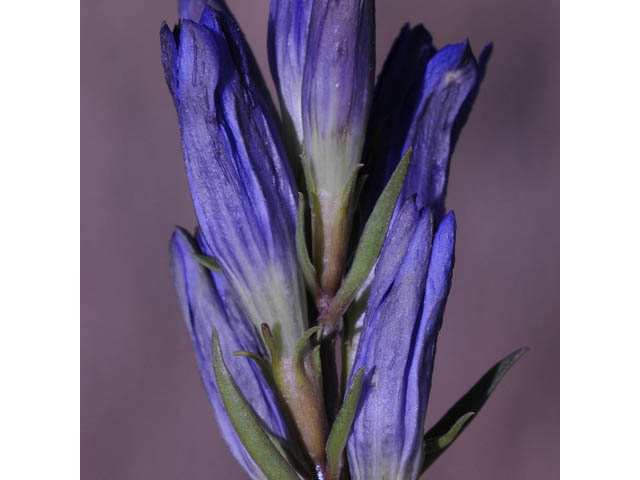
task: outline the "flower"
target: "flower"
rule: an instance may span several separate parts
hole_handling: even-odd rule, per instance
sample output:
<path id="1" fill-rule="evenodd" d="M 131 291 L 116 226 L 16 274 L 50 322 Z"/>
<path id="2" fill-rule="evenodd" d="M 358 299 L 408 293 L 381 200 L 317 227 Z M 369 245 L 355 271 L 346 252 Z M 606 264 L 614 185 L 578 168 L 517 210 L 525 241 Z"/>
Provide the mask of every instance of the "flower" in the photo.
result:
<path id="1" fill-rule="evenodd" d="M 427 206 L 433 209 L 436 223 L 443 217 L 450 158 L 459 134 L 474 101 L 490 54 L 490 45 L 483 50 L 478 63 L 466 41 L 437 50 L 433 45 L 431 37 L 422 25 L 412 28 L 405 24 L 393 45 L 376 85 L 373 110 L 369 122 L 364 158 L 370 178 L 365 186 L 361 208 L 365 220 L 404 152 L 410 147 L 414 150 L 406 182 L 397 204 L 401 205 L 414 194 L 419 208 Z"/>
<path id="2" fill-rule="evenodd" d="M 173 278 L 183 316 L 194 347 L 201 378 L 220 429 L 233 455 L 252 478 L 265 478 L 240 441 L 225 411 L 214 376 L 211 347 L 212 327 L 216 329 L 220 338 L 224 357 L 242 393 L 273 435 L 285 441 L 290 435 L 286 420 L 282 413 L 276 396 L 258 365 L 248 358 L 233 356 L 234 351 L 247 351 L 257 354 L 263 354 L 261 344 L 251 324 L 243 315 L 223 275 L 207 270 L 196 261 L 192 254 L 201 252 L 194 238 L 183 229 L 177 228 L 170 239 L 170 254 Z"/>
<path id="3" fill-rule="evenodd" d="M 269 53 L 271 69 L 278 89 L 283 115 L 284 130 L 291 155 L 296 157 L 301 153 L 307 180 L 307 188 L 317 199 L 318 208 L 313 217 L 314 255 L 323 290 L 330 296 L 339 286 L 350 229 L 344 212 L 348 209 L 352 199 L 351 178 L 355 178 L 356 168 L 361 156 L 373 91 L 375 67 L 374 2 L 370 0 L 317 0 L 309 3 L 296 0 L 274 0 L 271 5 L 269 31 Z"/>
<path id="4" fill-rule="evenodd" d="M 186 170 L 198 224 L 196 239 L 179 227 L 172 236 L 170 248 L 173 275 L 181 310 L 195 350 L 200 373 L 221 431 L 235 457 L 253 479 L 338 480 L 343 477 L 345 450 L 351 479 L 416 479 L 459 434 L 523 350 L 516 351 L 494 367 L 424 437 L 424 428 L 437 340 L 452 279 L 456 230 L 454 212 L 444 213 L 450 157 L 480 85 L 491 48 L 485 48 L 477 62 L 467 41 L 437 49 L 425 27 L 402 27 L 375 86 L 374 0 L 271 0 L 267 50 L 282 114 L 281 121 L 250 48 L 224 0 L 179 0 L 180 23 L 172 30 L 163 24 L 160 34 L 165 77 L 177 111 Z M 337 370 L 335 353 L 342 346 L 342 376 Z M 366 227 L 351 229 L 357 211 Z"/>
<path id="5" fill-rule="evenodd" d="M 420 473 L 424 427 L 437 337 L 450 287 L 454 258 L 455 234 L 455 218 L 452 212 L 445 217 L 433 236 L 433 216 L 431 210 L 418 208 L 414 198 L 409 198 L 399 211 L 397 219 L 388 235 L 377 265 L 352 372 L 364 367 L 364 383 L 357 412 L 347 446 L 351 475 L 354 480 L 373 479 L 417 479 Z"/>
<path id="6" fill-rule="evenodd" d="M 206 9 L 199 24 L 186 19 L 172 33 L 165 24 L 161 32 L 164 65 L 167 82 L 174 98 L 181 131 L 183 153 L 197 219 L 204 239 L 203 253 L 216 259 L 239 300 L 245 315 L 258 329 L 263 322 L 270 326 L 284 352 L 292 352 L 307 326 L 307 310 L 305 292 L 295 253 L 295 223 L 297 204 L 297 192 L 278 131 L 278 125 L 260 82 L 255 81 L 254 71 L 257 67 L 234 20 L 223 12 Z"/>

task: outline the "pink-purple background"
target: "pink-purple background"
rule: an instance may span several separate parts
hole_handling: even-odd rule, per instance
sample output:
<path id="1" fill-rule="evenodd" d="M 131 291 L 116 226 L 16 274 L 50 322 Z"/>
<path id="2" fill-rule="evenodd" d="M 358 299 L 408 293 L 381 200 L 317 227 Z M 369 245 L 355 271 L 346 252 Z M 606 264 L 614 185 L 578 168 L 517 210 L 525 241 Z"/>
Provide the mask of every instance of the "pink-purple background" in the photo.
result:
<path id="1" fill-rule="evenodd" d="M 458 144 L 451 168 L 448 206 L 456 211 L 458 222 L 457 262 L 436 364 L 427 424 L 432 424 L 494 361 L 523 344 L 533 348 L 504 380 L 480 414 L 451 449 L 436 462 L 426 477 L 435 479 L 542 480 L 559 478 L 559 11 L 558 0 L 471 0 L 377 1 L 377 70 L 403 22 L 425 23 L 439 46 L 469 37 L 476 52 L 489 40 L 496 46 L 489 70 L 474 110 Z M 83 0 L 81 5 L 82 239 L 81 405 L 82 475 L 85 480 L 245 478 L 220 437 L 198 377 L 191 346 L 178 310 L 168 269 L 167 242 L 175 223 L 192 228 L 195 222 L 182 164 L 177 123 L 160 65 L 158 33 L 161 21 L 176 22 L 176 9 L 174 0 Z M 266 70 L 267 0 L 230 0 L 231 5 L 262 66 Z"/>

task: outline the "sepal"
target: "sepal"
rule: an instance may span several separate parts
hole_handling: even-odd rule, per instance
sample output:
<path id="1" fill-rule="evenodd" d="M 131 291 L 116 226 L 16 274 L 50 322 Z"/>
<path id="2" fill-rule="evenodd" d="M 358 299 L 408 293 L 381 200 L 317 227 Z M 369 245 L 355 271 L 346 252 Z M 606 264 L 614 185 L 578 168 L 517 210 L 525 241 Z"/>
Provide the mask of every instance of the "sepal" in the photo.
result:
<path id="1" fill-rule="evenodd" d="M 396 202 L 407 174 L 413 150 L 408 149 L 378 200 L 370 217 L 365 226 L 350 269 L 334 298 L 330 308 L 330 313 L 328 318 L 333 319 L 338 317 L 344 313 L 366 280 L 375 265 L 385 240 Z"/>

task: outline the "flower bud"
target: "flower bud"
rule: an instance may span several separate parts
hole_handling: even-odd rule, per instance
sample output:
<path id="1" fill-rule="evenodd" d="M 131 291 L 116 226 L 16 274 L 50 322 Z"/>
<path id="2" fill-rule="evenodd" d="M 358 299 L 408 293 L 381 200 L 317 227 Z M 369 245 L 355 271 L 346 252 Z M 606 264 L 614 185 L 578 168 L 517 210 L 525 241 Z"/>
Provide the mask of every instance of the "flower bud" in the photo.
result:
<path id="1" fill-rule="evenodd" d="M 349 212 L 353 189 L 349 184 L 361 159 L 367 121 L 371 103 L 375 70 L 374 5 L 373 0 L 318 0 L 313 2 L 311 13 L 302 86 L 302 115 L 305 167 L 314 187 L 320 209 L 314 220 L 314 257 L 323 290 L 330 296 L 334 293 L 340 282 L 349 229 Z"/>
<path id="2" fill-rule="evenodd" d="M 488 59 L 489 49 L 485 49 L 478 64 L 467 42 L 446 46 L 437 52 L 433 46 L 431 37 L 422 26 L 411 28 L 405 26 L 396 40 L 379 78 L 374 97 L 375 107 L 370 119 L 365 155 L 369 177 L 363 193 L 362 210 L 365 220 L 406 149 L 413 148 L 413 155 L 406 182 L 397 204 L 401 205 L 414 194 L 419 208 L 428 207 L 433 209 L 436 223 L 443 217 L 450 158 L 460 131 L 465 122 L 476 95 Z"/>
<path id="3" fill-rule="evenodd" d="M 307 326 L 307 309 L 305 292 L 295 253 L 295 224 L 297 204 L 297 193 L 270 104 L 265 98 L 261 82 L 256 80 L 255 63 L 235 22 L 226 13 L 206 9 L 199 24 L 185 19 L 177 31 L 171 33 L 165 25 L 161 32 L 165 74 L 176 105 L 181 132 L 183 154 L 196 215 L 204 240 L 203 252 L 217 260 L 226 279 L 238 298 L 244 314 L 258 329 L 263 322 L 269 325 L 279 346 L 285 355 L 291 354 Z"/>
<path id="4" fill-rule="evenodd" d="M 355 480 L 378 478 L 418 479 L 422 460 L 422 440 L 437 338 L 450 286 L 454 259 L 455 219 L 452 213 L 446 216 L 433 237 L 433 218 L 429 209 L 419 210 L 411 197 L 401 208 L 389 234 L 377 265 L 352 372 L 365 367 L 364 381 L 359 405 L 347 446 L 351 477 Z"/>

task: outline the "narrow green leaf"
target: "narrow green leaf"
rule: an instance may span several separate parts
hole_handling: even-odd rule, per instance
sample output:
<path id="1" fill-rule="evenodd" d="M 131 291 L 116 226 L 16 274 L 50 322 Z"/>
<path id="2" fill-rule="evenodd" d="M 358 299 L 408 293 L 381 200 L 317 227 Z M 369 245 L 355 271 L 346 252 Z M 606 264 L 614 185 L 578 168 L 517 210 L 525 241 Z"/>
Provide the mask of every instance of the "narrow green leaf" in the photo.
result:
<path id="1" fill-rule="evenodd" d="M 444 435 L 433 438 L 424 438 L 424 451 L 425 455 L 429 455 L 445 448 L 454 441 L 465 425 L 475 413 L 473 412 L 468 412 L 458 419 L 454 425 Z"/>
<path id="2" fill-rule="evenodd" d="M 271 361 L 274 365 L 280 361 L 281 352 L 277 345 L 270 328 L 268 324 L 264 323 L 260 325 L 261 327 L 262 334 L 265 344 L 270 355 Z"/>
<path id="3" fill-rule="evenodd" d="M 193 253 L 191 254 L 195 259 L 195 260 L 203 266 L 218 273 L 223 273 L 216 259 L 212 257 L 201 254 Z"/>
<path id="4" fill-rule="evenodd" d="M 299 200 L 296 227 L 296 248 L 298 260 L 303 276 L 305 283 L 310 292 L 315 296 L 319 294 L 319 289 L 317 281 L 317 274 L 309 255 L 306 241 L 305 230 L 305 200 L 303 194 L 299 192 Z"/>
<path id="5" fill-rule="evenodd" d="M 322 326 L 315 326 L 308 329 L 303 335 L 298 342 L 294 354 L 294 361 L 297 363 L 301 363 L 306 355 L 310 351 L 309 344 L 310 339 L 315 335 L 319 335 L 322 330 Z"/>
<path id="6" fill-rule="evenodd" d="M 376 262 L 384 241 L 394 209 L 405 179 L 412 154 L 412 149 L 408 149 L 387 184 L 377 201 L 375 206 L 365 226 L 358 245 L 351 268 L 337 293 L 331 306 L 332 314 L 337 315 L 342 314 L 350 304 L 360 287 L 365 281 Z"/>
<path id="7" fill-rule="evenodd" d="M 225 364 L 220 346 L 217 332 L 214 327 L 212 334 L 212 351 L 215 377 L 226 411 L 241 441 L 251 457 L 269 480 L 300 480 L 295 471 L 286 461 L 272 442 L 253 411 L 238 388 Z"/>
<path id="8" fill-rule="evenodd" d="M 342 464 L 343 453 L 353 422 L 360 397 L 362 387 L 364 371 L 364 366 L 355 375 L 348 391 L 344 402 L 331 429 L 326 445 L 328 467 L 327 476 L 327 480 L 338 480 Z"/>
<path id="9" fill-rule="evenodd" d="M 252 360 L 257 363 L 265 373 L 270 373 L 270 366 L 268 361 L 257 354 L 247 351 L 239 350 L 232 353 L 234 356 L 238 356 L 248 358 Z"/>
<path id="10" fill-rule="evenodd" d="M 476 383 L 471 389 L 450 408 L 447 412 L 425 435 L 425 448 L 435 438 L 447 436 L 466 415 L 478 413 L 491 394 L 510 368 L 528 351 L 529 347 L 523 347 L 510 354 L 497 363 L 482 377 Z M 438 458 L 467 426 L 472 419 L 470 415 L 459 427 L 457 431 L 448 443 L 442 447 L 430 452 L 425 451 L 424 461 L 421 472 L 423 472 Z"/>

